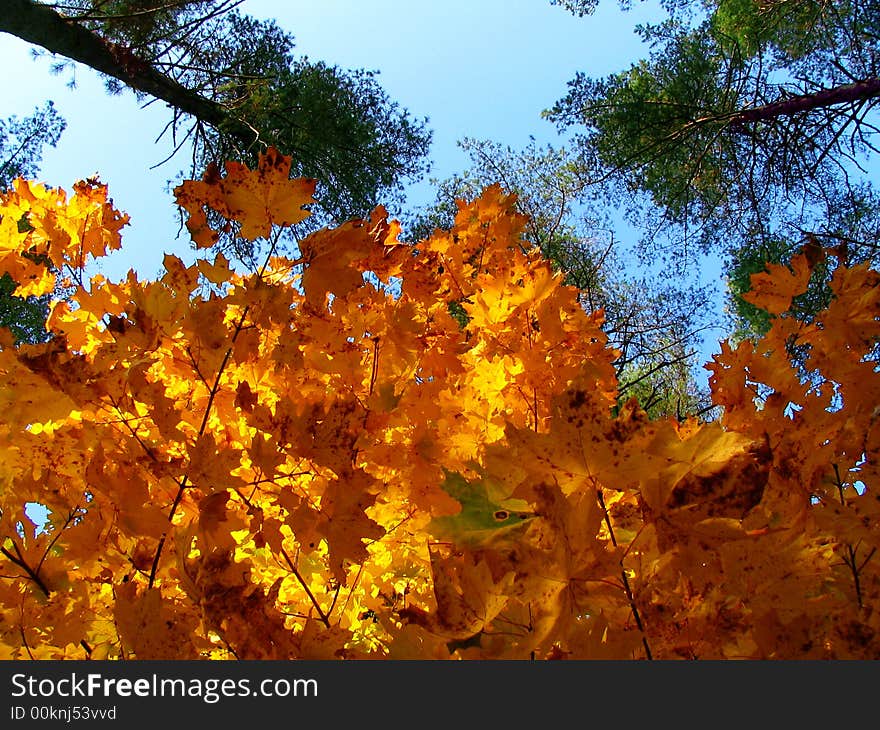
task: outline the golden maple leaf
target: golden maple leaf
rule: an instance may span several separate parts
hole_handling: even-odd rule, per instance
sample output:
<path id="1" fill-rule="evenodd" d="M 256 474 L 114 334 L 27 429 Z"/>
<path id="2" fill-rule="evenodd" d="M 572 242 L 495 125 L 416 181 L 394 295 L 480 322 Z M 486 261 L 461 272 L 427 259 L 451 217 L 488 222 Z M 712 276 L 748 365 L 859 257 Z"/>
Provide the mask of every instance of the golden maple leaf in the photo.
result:
<path id="1" fill-rule="evenodd" d="M 268 236 L 273 226 L 291 226 L 303 220 L 311 213 L 303 208 L 312 201 L 316 180 L 303 178 L 289 179 L 292 157 L 282 155 L 276 148 L 271 148 L 260 154 L 257 169 L 251 170 L 244 164 L 232 161 L 226 163 L 226 177 L 222 176 L 216 165 L 210 165 L 201 181 L 186 180 L 174 190 L 177 203 L 189 213 L 187 224 L 194 241 L 199 248 L 210 247 L 220 235 L 208 226 L 206 209 L 212 210 L 227 219 L 240 223 L 239 235 L 249 240 Z"/>

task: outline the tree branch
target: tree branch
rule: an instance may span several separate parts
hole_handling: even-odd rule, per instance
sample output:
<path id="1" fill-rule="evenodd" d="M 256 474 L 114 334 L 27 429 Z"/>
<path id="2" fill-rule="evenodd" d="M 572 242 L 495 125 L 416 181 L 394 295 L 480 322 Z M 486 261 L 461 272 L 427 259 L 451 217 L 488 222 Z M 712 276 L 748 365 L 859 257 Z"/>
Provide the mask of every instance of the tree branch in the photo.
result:
<path id="1" fill-rule="evenodd" d="M 856 82 L 823 89 L 813 93 L 794 96 L 738 112 L 729 118 L 730 127 L 738 131 L 743 131 L 743 125 L 754 122 L 767 121 L 783 116 L 792 116 L 801 113 L 843 104 L 863 101 L 880 96 L 880 78 L 872 77 Z"/>

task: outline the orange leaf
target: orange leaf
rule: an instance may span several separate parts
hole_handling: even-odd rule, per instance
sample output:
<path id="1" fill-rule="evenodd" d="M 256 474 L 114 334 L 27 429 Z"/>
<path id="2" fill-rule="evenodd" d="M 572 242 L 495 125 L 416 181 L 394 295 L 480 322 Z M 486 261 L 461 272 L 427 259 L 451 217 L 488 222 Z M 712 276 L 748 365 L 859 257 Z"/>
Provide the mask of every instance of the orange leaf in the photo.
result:
<path id="1" fill-rule="evenodd" d="M 368 556 L 365 540 L 375 540 L 381 538 L 385 532 L 383 528 L 366 515 L 365 511 L 375 502 L 375 496 L 366 491 L 377 486 L 373 480 L 363 472 L 358 471 L 347 474 L 344 478 L 332 481 L 325 492 L 322 504 L 322 513 L 327 516 L 327 520 L 319 528 L 328 543 L 331 562 L 330 568 L 335 578 L 341 583 L 345 583 L 347 563 L 361 564 Z"/>
<path id="2" fill-rule="evenodd" d="M 226 178 L 222 177 L 216 167 L 209 167 L 201 181 L 188 180 L 174 189 L 177 203 L 188 211 L 190 217 L 187 225 L 198 247 L 207 247 L 215 243 L 219 235 L 207 225 L 206 208 L 241 224 L 240 235 L 249 240 L 268 236 L 273 225 L 289 226 L 304 220 L 310 213 L 302 208 L 311 202 L 316 183 L 314 179 L 290 179 L 291 157 L 282 155 L 276 148 L 270 148 L 260 155 L 257 170 L 251 170 L 244 164 L 231 161 L 226 163 Z"/>
<path id="3" fill-rule="evenodd" d="M 194 615 L 184 616 L 168 601 L 164 600 L 158 588 L 147 589 L 140 592 L 134 583 L 129 582 L 115 587 L 116 600 L 114 611 L 114 617 L 123 645 L 128 651 L 132 651 L 138 660 L 175 659 L 195 659 L 196 655 L 190 638 L 197 620 Z"/>
<path id="4" fill-rule="evenodd" d="M 780 314 L 789 310 L 793 298 L 806 290 L 812 271 L 812 267 L 806 255 L 798 255 L 791 260 L 791 269 L 781 264 L 766 264 L 767 271 L 752 275 L 751 280 L 751 290 L 741 295 L 744 300 L 772 314 Z"/>

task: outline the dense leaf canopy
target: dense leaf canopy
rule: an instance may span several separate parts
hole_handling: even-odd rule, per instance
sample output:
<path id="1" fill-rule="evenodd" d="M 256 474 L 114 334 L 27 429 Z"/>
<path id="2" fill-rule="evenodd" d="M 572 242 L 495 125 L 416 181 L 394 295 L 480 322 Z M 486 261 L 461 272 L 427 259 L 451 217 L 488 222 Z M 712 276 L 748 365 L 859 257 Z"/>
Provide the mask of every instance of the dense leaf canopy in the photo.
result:
<path id="1" fill-rule="evenodd" d="M 489 184 L 500 183 L 505 191 L 515 194 L 515 210 L 526 217 L 522 235 L 524 247 L 537 246 L 555 269 L 563 274 L 565 283 L 577 288 L 579 301 L 588 312 L 603 310 L 603 328 L 611 346 L 619 352 L 615 365 L 622 399 L 636 395 L 649 414 L 682 416 L 711 410 L 707 392 L 694 375 L 701 332 L 710 328 L 713 316 L 720 319 L 712 306 L 709 288 L 693 281 L 651 275 L 635 268 L 627 246 L 614 231 L 616 223 L 600 199 L 590 199 L 596 191 L 583 184 L 577 171 L 582 161 L 566 147 L 540 146 L 533 139 L 523 149 L 514 149 L 491 141 L 466 138 L 458 143 L 472 163 L 467 169 L 444 180 L 432 180 L 437 193 L 432 204 L 414 214 L 408 230 L 414 238 L 427 237 L 436 229 L 452 227 L 461 201 L 476 199 Z"/>
<path id="2" fill-rule="evenodd" d="M 53 339 L 38 346 L 2 341 L 0 400 L 0 656 L 12 658 L 431 658 L 878 658 L 880 593 L 878 469 L 880 380 L 875 356 L 880 330 L 880 274 L 866 264 L 837 266 L 830 281 L 831 301 L 810 324 L 790 315 L 791 306 L 829 250 L 810 250 L 755 277 L 749 300 L 772 317 L 766 337 L 723 346 L 710 364 L 712 395 L 724 416 L 716 421 L 649 419 L 633 400 L 615 412 L 618 386 L 600 311 L 588 314 L 537 248 L 523 248 L 526 220 L 498 185 L 460 207 L 452 228 L 409 243 L 384 210 L 304 238 L 295 257 L 270 255 L 256 273 L 238 273 L 221 254 L 186 264 L 171 254 L 156 281 L 79 276 L 89 259 L 119 248 L 128 218 L 108 202 L 106 186 L 83 180 L 71 193 L 20 180 L 0 201 L 0 266 L 19 282 L 19 295 L 52 293 L 58 272 L 69 272 L 73 297 L 56 303 L 47 322 Z M 243 235 L 272 240 L 305 215 L 315 183 L 289 177 L 291 159 L 269 149 L 252 169 L 234 161 L 176 189 L 197 238 L 210 240 L 209 208 Z M 807 349 L 807 379 L 787 359 L 790 342 Z M 32 521 L 34 503 L 50 510 L 47 524 Z M 453 303 L 468 315 L 464 324 L 449 314 Z"/>

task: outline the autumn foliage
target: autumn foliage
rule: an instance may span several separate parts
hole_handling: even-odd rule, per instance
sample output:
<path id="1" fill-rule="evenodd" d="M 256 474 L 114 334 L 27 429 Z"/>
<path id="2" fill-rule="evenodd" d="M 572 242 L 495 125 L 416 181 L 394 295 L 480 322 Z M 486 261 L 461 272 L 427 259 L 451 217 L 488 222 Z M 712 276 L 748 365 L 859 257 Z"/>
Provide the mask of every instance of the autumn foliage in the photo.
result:
<path id="1" fill-rule="evenodd" d="M 318 231 L 302 241 L 297 259 L 272 253 L 257 272 L 237 272 L 221 254 L 187 264 L 168 254 L 158 281 L 83 279 L 88 261 L 119 247 L 127 218 L 108 203 L 106 187 L 91 181 L 76 184 L 73 195 L 20 179 L 0 200 L 0 266 L 18 281 L 21 295 L 73 290 L 49 314 L 47 344 L 15 346 L 7 334 L 0 349 L 0 658 L 256 659 L 880 658 L 880 509 L 877 345 L 880 334 L 880 274 L 863 266 L 834 268 L 831 305 L 809 324 L 786 314 L 822 256 L 814 251 L 755 276 L 750 301 L 776 316 L 764 340 L 723 346 L 709 367 L 718 421 L 649 420 L 634 401 L 617 407 L 614 353 L 606 344 L 600 315 L 586 315 L 573 291 L 521 237 L 525 221 L 497 185 L 460 209 L 453 229 L 414 243 L 400 241 L 401 227 L 379 207 L 369 219 Z M 270 150 L 253 171 L 233 162 L 175 191 L 200 251 L 218 239 L 209 222 L 224 217 L 228 232 L 269 241 L 306 216 L 314 181 L 289 179 L 290 159 Z M 46 527 L 31 521 L 34 502 L 51 510 Z M 806 372 L 792 364 L 792 347 L 806 353 Z"/>

